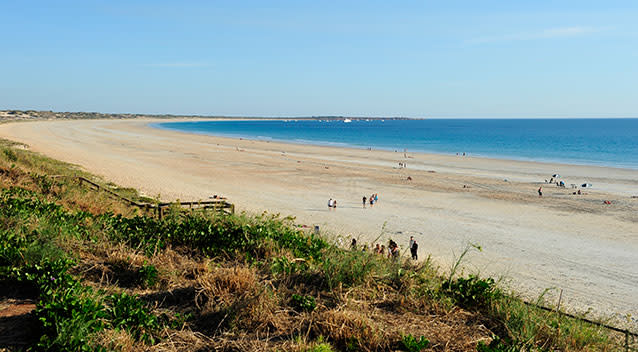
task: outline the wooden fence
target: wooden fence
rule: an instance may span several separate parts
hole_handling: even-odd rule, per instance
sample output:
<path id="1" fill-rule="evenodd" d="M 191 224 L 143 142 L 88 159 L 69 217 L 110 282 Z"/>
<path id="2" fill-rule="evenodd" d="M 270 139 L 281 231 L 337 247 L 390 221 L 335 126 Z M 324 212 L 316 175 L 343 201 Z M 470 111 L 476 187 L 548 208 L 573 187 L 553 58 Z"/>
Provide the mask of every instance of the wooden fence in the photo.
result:
<path id="1" fill-rule="evenodd" d="M 155 213 L 160 219 L 163 218 L 165 211 L 172 206 L 178 206 L 187 209 L 211 209 L 217 211 L 221 211 L 233 214 L 235 210 L 234 204 L 230 203 L 224 198 L 220 198 L 203 201 L 171 202 L 147 203 L 149 202 L 138 202 L 120 195 L 115 192 L 92 181 L 84 177 L 78 176 L 74 178 L 79 182 L 80 185 L 85 185 L 93 190 L 106 192 L 111 196 L 116 198 L 132 206 L 137 207 L 150 213 Z"/>

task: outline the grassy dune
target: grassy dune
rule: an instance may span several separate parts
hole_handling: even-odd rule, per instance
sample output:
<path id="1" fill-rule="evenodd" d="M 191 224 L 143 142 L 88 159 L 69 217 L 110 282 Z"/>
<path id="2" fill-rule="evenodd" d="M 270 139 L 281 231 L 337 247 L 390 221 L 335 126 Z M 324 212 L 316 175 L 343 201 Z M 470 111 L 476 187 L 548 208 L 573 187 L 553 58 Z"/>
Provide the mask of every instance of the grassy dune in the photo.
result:
<path id="1" fill-rule="evenodd" d="M 0 348 L 61 351 L 66 350 L 179 351 L 208 350 L 231 351 L 397 351 L 512 351 L 523 350 L 614 351 L 617 338 L 594 326 L 530 307 L 510 293 L 503 292 L 492 279 L 440 271 L 428 261 L 416 264 L 405 258 L 389 259 L 360 249 L 343 249 L 328 241 L 296 227 L 293 219 L 265 213 L 232 215 L 208 212 L 185 212 L 176 208 L 160 221 L 103 194 L 94 192 L 76 184 L 70 176 L 83 175 L 107 186 L 107 182 L 81 172 L 77 168 L 24 150 L 21 146 L 4 140 L 0 145 L 0 278 L 2 286 L 0 330 L 12 339 L 0 338 Z M 110 188 L 129 197 L 137 197 L 135 190 Z"/>

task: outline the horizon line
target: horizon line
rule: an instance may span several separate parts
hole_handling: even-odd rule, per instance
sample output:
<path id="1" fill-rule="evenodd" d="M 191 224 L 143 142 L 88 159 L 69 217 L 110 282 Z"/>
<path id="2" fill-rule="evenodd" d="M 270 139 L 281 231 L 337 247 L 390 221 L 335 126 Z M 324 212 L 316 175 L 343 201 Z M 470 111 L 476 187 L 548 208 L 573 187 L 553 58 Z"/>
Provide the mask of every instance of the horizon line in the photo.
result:
<path id="1" fill-rule="evenodd" d="M 625 116 L 605 116 L 603 113 L 598 116 L 566 116 L 562 114 L 551 116 L 469 116 L 458 115 L 448 116 L 441 115 L 407 116 L 396 115 L 392 116 L 388 115 L 385 116 L 381 115 L 367 116 L 328 114 L 324 115 L 260 115 L 262 116 L 233 114 L 228 115 L 222 114 L 192 114 L 164 113 L 147 113 L 125 112 L 76 111 L 61 111 L 47 110 L 25 109 L 0 109 L 0 112 L 7 113 L 13 111 L 24 113 L 30 112 L 43 113 L 68 114 L 90 114 L 113 115 L 155 116 L 179 117 L 214 118 L 235 118 L 258 119 L 313 119 L 324 118 L 335 119 L 344 118 L 367 119 L 412 119 L 416 120 L 431 119 L 638 119 L 638 114 L 634 115 L 628 114 Z"/>

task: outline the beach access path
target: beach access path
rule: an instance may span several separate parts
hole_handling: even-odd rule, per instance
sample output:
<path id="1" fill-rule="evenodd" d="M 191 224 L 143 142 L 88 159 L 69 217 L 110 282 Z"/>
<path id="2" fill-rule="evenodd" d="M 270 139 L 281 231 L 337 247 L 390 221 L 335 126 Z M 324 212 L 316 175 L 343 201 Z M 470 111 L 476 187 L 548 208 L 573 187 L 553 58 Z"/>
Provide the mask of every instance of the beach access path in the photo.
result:
<path id="1" fill-rule="evenodd" d="M 137 188 L 150 197 L 160 196 L 162 200 L 204 200 L 215 194 L 225 196 L 241 210 L 259 213 L 264 211 L 295 216 L 297 224 L 318 225 L 324 234 L 343 237 L 344 246 L 355 236 L 359 243 L 387 242 L 391 237 L 408 255 L 407 244 L 411 235 L 419 242 L 419 257 L 425 259 L 429 255 L 445 271 L 469 243 L 481 245 L 482 251 L 470 251 L 464 272 L 505 278 L 503 282 L 532 301 L 547 288 L 555 288 L 545 298 L 556 304 L 558 288 L 564 290 L 562 304 L 580 312 L 591 311 L 591 316 L 610 316 L 634 326 L 638 315 L 638 199 L 630 197 L 638 194 L 638 170 L 501 160 L 450 155 L 441 155 L 398 152 L 327 147 L 235 139 L 189 134 L 148 127 L 153 120 L 135 119 L 131 120 L 82 120 L 19 122 L 0 125 L 0 137 L 27 144 L 31 150 L 78 165 L 119 185 Z M 554 173 L 560 173 L 568 186 L 564 189 L 543 182 Z M 574 196 L 569 184 L 593 183 L 596 188 Z M 372 208 L 362 208 L 361 199 L 373 193 L 379 193 L 379 202 Z M 338 199 L 338 209 L 328 211 L 328 198 Z M 543 185 L 543 197 L 538 197 L 536 190 Z M 399 168 L 398 162 L 405 162 L 408 168 Z"/>

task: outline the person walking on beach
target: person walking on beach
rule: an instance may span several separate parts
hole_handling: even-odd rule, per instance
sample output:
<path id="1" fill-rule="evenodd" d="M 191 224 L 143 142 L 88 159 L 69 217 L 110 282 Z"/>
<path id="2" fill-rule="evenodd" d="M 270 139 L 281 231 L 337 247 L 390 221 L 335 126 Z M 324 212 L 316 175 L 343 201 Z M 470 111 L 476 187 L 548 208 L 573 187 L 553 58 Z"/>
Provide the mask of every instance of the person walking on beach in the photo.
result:
<path id="1" fill-rule="evenodd" d="M 363 196 L 362 200 L 363 206 L 364 209 L 366 207 L 366 203 L 367 199 L 366 196 Z"/>
<path id="2" fill-rule="evenodd" d="M 542 197 L 542 187 L 543 186 L 539 187 L 538 191 L 539 197 Z"/>
<path id="3" fill-rule="evenodd" d="M 375 202 L 376 203 L 378 203 L 378 193 L 376 193 L 374 194 Z"/>
<path id="4" fill-rule="evenodd" d="M 333 210 L 336 210 L 337 206 L 337 200 L 335 200 L 337 199 L 333 200 Z"/>
<path id="5" fill-rule="evenodd" d="M 328 206 L 329 210 L 332 210 L 333 206 L 333 202 L 334 202 L 332 198 L 330 198 L 328 202 Z"/>
<path id="6" fill-rule="evenodd" d="M 416 240 L 414 240 L 410 248 L 411 254 L 411 256 L 413 260 L 418 260 L 418 253 L 417 255 L 418 248 L 418 244 Z"/>

